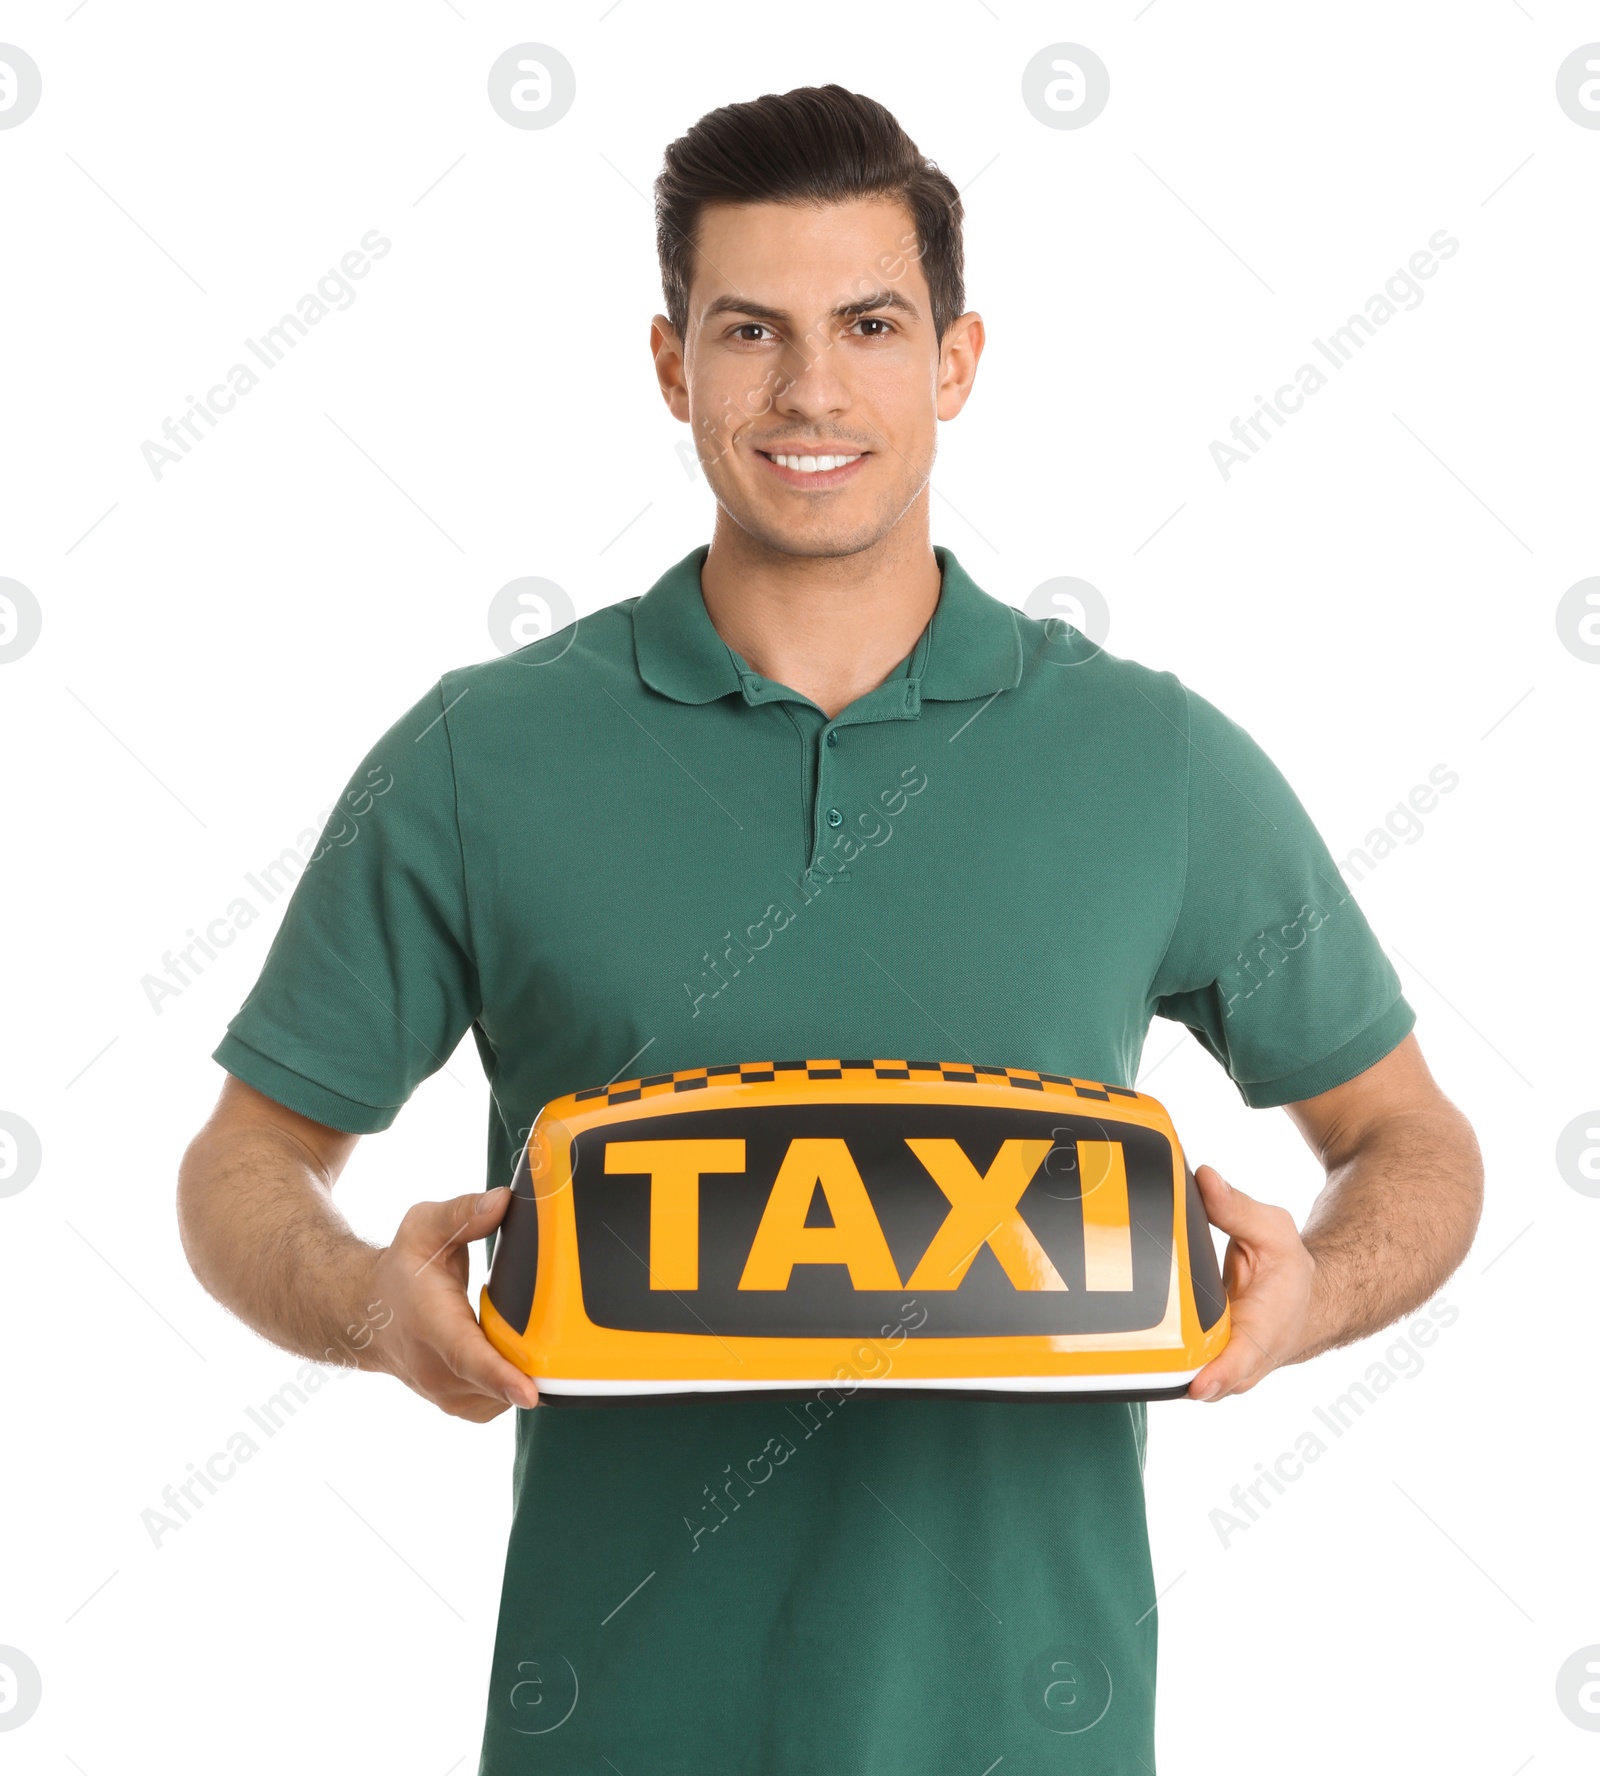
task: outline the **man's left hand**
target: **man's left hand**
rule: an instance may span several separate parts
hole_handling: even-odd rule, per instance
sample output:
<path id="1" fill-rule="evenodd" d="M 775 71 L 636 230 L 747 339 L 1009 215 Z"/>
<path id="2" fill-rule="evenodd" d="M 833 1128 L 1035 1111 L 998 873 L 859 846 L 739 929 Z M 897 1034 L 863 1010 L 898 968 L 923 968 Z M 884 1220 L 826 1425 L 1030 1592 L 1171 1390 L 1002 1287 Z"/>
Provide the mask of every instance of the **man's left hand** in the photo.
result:
<path id="1" fill-rule="evenodd" d="M 1227 1183 L 1213 1166 L 1201 1165 L 1194 1173 L 1209 1221 L 1230 1236 L 1222 1269 L 1231 1317 L 1231 1340 L 1220 1355 L 1198 1372 L 1187 1393 L 1191 1399 L 1213 1400 L 1248 1391 L 1276 1367 L 1295 1361 L 1311 1341 L 1317 1265 L 1288 1210 L 1256 1200 Z"/>

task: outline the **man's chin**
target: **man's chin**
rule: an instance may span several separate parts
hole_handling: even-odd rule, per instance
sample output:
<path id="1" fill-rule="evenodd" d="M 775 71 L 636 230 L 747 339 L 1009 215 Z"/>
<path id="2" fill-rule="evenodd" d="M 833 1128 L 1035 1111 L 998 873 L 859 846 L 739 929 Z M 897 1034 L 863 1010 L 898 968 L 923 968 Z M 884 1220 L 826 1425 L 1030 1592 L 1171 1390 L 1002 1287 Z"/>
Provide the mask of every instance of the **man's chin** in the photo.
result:
<path id="1" fill-rule="evenodd" d="M 886 540 L 901 515 L 860 514 L 831 516 L 821 514 L 799 521 L 775 517 L 771 512 L 732 506 L 719 498 L 720 510 L 753 544 L 775 555 L 820 559 L 848 557 L 869 551 Z"/>

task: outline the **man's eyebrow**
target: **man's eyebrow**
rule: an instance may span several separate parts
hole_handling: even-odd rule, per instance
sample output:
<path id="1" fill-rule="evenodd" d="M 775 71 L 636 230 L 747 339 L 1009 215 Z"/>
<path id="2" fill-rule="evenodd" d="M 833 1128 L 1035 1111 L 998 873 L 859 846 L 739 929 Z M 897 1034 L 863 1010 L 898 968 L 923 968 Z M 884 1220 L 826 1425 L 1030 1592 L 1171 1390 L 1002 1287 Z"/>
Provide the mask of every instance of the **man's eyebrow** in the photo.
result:
<path id="1" fill-rule="evenodd" d="M 759 320 L 780 323 L 787 321 L 788 316 L 782 311 L 735 294 L 728 294 L 716 298 L 707 305 L 702 318 L 707 321 L 725 313 L 736 313 Z"/>
<path id="2" fill-rule="evenodd" d="M 881 309 L 899 310 L 913 319 L 920 319 L 920 312 L 912 301 L 898 291 L 883 289 L 848 302 L 838 304 L 829 312 L 832 319 L 856 319 Z M 790 317 L 786 312 L 736 294 L 727 294 L 713 299 L 706 307 L 702 319 L 707 322 L 722 314 L 737 314 L 755 320 L 780 325 L 789 322 Z"/>
<path id="3" fill-rule="evenodd" d="M 920 312 L 911 300 L 898 291 L 886 288 L 872 293 L 849 303 L 837 305 L 831 313 L 834 318 L 859 318 L 868 313 L 885 308 L 897 310 L 914 319 L 920 319 Z"/>

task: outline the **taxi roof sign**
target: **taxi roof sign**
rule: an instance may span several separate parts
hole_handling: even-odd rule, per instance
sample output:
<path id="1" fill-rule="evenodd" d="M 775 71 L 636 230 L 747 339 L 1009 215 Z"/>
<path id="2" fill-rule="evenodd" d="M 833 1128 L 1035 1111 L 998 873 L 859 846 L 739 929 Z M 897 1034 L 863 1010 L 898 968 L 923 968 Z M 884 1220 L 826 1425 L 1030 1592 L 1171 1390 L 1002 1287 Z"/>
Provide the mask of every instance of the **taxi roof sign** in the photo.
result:
<path id="1" fill-rule="evenodd" d="M 713 1392 L 803 1393 L 842 1385 L 891 1392 L 1104 1399 L 1176 1397 L 1228 1340 L 1227 1303 L 1199 1194 L 1166 1110 L 1146 1093 L 1026 1069 L 898 1060 L 805 1060 L 686 1069 L 573 1093 L 544 1107 L 522 1153 L 479 1310 L 486 1335 L 553 1403 L 594 1404 Z M 864 1376 L 863 1343 L 876 1352 Z"/>

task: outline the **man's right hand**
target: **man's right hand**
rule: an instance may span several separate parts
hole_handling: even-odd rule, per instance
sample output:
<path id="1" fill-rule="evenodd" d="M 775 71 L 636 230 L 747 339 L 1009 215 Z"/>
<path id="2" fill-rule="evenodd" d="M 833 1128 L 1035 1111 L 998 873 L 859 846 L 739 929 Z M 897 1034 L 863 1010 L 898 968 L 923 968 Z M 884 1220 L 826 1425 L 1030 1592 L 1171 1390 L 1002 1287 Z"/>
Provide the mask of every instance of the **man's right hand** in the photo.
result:
<path id="1" fill-rule="evenodd" d="M 503 1219 L 512 1192 L 503 1187 L 486 1193 L 417 1204 L 406 1213 L 391 1245 L 372 1253 L 361 1321 L 353 1322 L 347 1345 L 370 1330 L 370 1337 L 356 1352 L 361 1367 L 390 1373 L 451 1416 L 485 1423 L 511 1406 L 534 1407 L 540 1398 L 535 1383 L 503 1358 L 484 1336 L 467 1297 L 469 1241 L 481 1239 Z"/>
<path id="2" fill-rule="evenodd" d="M 482 1423 L 512 1406 L 536 1406 L 537 1387 L 494 1350 L 480 1328 L 467 1297 L 468 1244 L 498 1226 L 510 1201 L 509 1188 L 413 1206 L 406 1214 L 391 1245 L 377 1248 L 357 1236 L 333 1202 L 333 1187 L 359 1138 L 300 1115 L 230 1076 L 212 1116 L 190 1146 L 179 1172 L 178 1217 L 185 1253 L 207 1290 L 262 1336 L 307 1358 L 392 1374 L 450 1415 Z"/>

